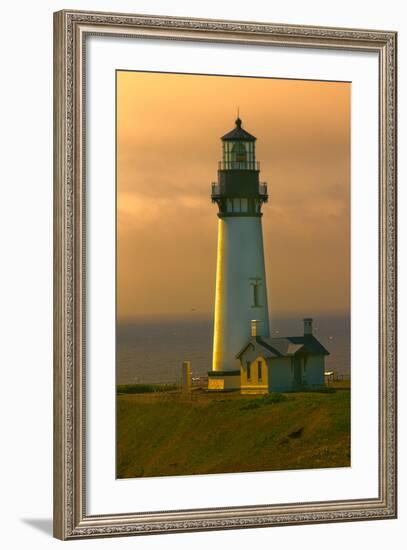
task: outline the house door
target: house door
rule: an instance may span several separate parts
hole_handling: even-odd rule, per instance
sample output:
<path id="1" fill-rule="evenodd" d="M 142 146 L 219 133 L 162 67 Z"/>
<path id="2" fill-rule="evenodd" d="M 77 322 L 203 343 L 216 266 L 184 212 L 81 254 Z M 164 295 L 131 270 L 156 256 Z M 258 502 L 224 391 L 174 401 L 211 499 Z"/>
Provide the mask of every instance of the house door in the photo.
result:
<path id="1" fill-rule="evenodd" d="M 302 383 L 301 362 L 301 357 L 295 357 L 294 360 L 294 381 L 295 385 L 301 385 Z"/>

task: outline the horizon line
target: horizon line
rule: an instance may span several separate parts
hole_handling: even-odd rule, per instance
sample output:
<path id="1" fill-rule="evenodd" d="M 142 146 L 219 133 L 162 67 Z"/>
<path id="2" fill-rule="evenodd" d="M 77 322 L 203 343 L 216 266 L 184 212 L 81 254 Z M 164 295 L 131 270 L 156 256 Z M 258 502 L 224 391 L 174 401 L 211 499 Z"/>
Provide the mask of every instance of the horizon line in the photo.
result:
<path id="1" fill-rule="evenodd" d="M 172 313 L 142 313 L 131 316 L 121 317 L 116 317 L 116 324 L 123 324 L 133 322 L 161 320 L 190 320 L 194 317 L 198 320 L 209 319 L 213 320 L 213 313 L 209 312 L 204 312 L 190 311 L 192 312 Z M 351 317 L 351 311 L 337 310 L 332 311 L 327 311 L 306 313 L 302 312 L 278 312 L 272 314 L 269 310 L 269 318 L 271 323 L 273 320 L 296 319 L 300 321 L 306 318 L 310 318 L 314 319 L 332 317 Z"/>

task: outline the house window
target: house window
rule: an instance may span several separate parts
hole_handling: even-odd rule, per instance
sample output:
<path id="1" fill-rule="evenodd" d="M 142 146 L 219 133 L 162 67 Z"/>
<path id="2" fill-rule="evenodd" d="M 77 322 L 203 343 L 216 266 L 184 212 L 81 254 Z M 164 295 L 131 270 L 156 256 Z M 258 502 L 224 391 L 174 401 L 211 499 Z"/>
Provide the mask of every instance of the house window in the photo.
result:
<path id="1" fill-rule="evenodd" d="M 251 378 L 251 365 L 250 361 L 247 361 L 246 365 L 247 367 L 247 379 L 250 380 Z"/>
<path id="2" fill-rule="evenodd" d="M 260 361 L 259 360 L 257 364 L 258 370 L 258 379 L 261 380 L 262 380 L 262 362 Z"/>

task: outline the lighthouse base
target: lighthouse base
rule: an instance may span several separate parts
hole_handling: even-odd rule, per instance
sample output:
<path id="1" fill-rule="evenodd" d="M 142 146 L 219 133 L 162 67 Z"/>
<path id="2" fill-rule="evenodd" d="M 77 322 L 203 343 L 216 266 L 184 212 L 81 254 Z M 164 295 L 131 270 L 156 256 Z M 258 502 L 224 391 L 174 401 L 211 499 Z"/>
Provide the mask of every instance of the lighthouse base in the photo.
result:
<path id="1" fill-rule="evenodd" d="M 208 391 L 232 391 L 240 389 L 240 373 L 239 369 L 234 371 L 208 371 Z"/>

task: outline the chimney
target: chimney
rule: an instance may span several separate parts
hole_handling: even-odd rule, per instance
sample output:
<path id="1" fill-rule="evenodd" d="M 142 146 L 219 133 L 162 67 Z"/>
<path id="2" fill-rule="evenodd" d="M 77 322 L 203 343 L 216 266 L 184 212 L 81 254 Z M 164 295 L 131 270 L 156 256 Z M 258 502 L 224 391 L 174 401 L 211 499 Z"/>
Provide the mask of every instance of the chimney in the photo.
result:
<path id="1" fill-rule="evenodd" d="M 258 335 L 258 327 L 259 321 L 257 320 L 251 320 L 251 336 L 253 337 L 257 337 Z"/>
<path id="2" fill-rule="evenodd" d="M 313 318 L 306 318 L 304 320 L 303 318 L 304 326 L 304 336 L 311 335 L 313 334 L 312 327 Z"/>

